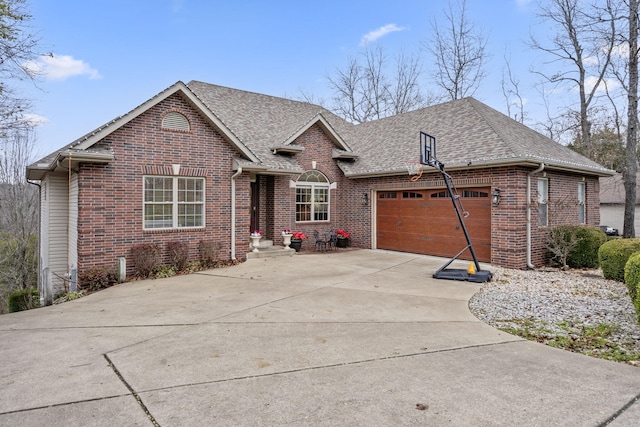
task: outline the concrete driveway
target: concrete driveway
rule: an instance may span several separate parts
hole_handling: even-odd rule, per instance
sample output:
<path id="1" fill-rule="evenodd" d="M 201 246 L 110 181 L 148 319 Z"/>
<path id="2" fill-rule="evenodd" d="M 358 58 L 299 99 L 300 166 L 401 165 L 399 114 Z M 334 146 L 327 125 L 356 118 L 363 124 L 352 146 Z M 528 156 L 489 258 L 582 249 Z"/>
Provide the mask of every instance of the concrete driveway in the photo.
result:
<path id="1" fill-rule="evenodd" d="M 359 250 L 252 260 L 237 266 L 173 278 L 126 283 L 65 304 L 0 317 L 0 426 L 413 426 L 417 425 L 522 426 L 595 426 L 611 421 L 612 426 L 636 426 L 640 424 L 640 369 L 558 350 L 505 334 L 478 321 L 468 310 L 468 300 L 481 287 L 477 284 L 432 279 L 431 274 L 447 260 L 392 252 Z"/>

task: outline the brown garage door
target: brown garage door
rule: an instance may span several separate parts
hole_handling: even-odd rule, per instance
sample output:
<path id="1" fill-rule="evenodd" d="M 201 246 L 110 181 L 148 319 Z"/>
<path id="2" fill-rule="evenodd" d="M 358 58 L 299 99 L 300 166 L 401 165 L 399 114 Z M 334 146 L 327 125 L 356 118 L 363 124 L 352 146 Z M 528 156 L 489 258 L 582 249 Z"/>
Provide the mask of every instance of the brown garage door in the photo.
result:
<path id="1" fill-rule="evenodd" d="M 446 257 L 453 257 L 467 245 L 465 237 L 448 194 L 446 190 L 436 190 L 388 191 L 377 192 L 377 248 Z M 457 189 L 464 208 L 469 214 L 464 220 L 479 261 L 490 262 L 491 254 L 491 209 L 490 188 Z M 471 258 L 469 250 L 459 257 L 466 260 Z"/>

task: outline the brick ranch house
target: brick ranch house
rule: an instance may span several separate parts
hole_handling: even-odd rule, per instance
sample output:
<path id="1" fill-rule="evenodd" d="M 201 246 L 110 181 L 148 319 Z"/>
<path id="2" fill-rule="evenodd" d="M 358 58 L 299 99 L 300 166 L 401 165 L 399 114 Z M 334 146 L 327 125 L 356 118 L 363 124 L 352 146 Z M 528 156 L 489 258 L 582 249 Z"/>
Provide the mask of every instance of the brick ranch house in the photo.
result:
<path id="1" fill-rule="evenodd" d="M 187 242 L 192 259 L 197 259 L 200 240 L 219 242 L 221 259 L 245 259 L 251 230 L 258 229 L 277 243 L 284 228 L 308 233 L 342 228 L 352 233 L 352 247 L 385 249 L 451 257 L 466 245 L 439 171 L 429 168 L 418 180 L 410 181 L 404 161 L 418 159 L 420 130 L 437 137 L 439 160 L 446 165 L 469 216 L 465 220 L 480 261 L 520 269 L 544 264 L 547 227 L 566 223 L 599 226 L 599 177 L 610 176 L 612 172 L 474 99 L 466 98 L 355 126 L 317 105 L 193 81 L 188 84 L 177 82 L 143 104 L 27 167 L 27 179 L 39 182 L 41 189 L 40 273 L 48 272 L 54 282 L 74 268 L 81 272 L 97 267 L 114 268 L 117 258 L 126 256 L 128 273 L 134 272 L 130 248 L 143 243 Z M 492 193 L 500 191 L 500 203 L 492 203 Z"/>

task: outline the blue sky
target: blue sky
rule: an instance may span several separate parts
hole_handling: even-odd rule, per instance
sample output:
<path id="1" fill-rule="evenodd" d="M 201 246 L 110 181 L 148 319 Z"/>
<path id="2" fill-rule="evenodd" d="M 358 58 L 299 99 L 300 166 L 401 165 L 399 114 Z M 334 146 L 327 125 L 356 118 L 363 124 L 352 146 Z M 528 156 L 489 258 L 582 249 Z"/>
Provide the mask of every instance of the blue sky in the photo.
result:
<path id="1" fill-rule="evenodd" d="M 54 54 L 53 58 L 42 57 L 38 63 L 44 73 L 38 89 L 25 85 L 26 95 L 33 99 L 33 112 L 44 122 L 38 129 L 37 146 L 38 154 L 47 154 L 137 106 L 179 80 L 186 83 L 195 80 L 271 95 L 299 98 L 301 90 L 318 98 L 330 98 L 326 76 L 346 64 L 347 58 L 356 54 L 365 46 L 381 45 L 390 57 L 402 50 L 417 54 L 421 48 L 425 71 L 429 69 L 428 55 L 423 45 L 430 36 L 432 17 L 441 17 L 448 0 L 354 0 L 298 1 L 140 0 L 105 0 L 80 2 L 68 0 L 29 0 L 29 8 L 33 18 L 32 26 L 40 39 L 43 50 Z M 524 45 L 536 20 L 531 0 L 468 0 L 469 18 L 489 36 L 489 75 L 474 97 L 505 113 L 505 101 L 500 92 L 500 81 L 505 50 L 510 52 L 512 63 L 524 86 L 533 78 L 528 71 L 536 56 Z M 432 87 L 426 72 L 421 82 L 424 89 Z"/>

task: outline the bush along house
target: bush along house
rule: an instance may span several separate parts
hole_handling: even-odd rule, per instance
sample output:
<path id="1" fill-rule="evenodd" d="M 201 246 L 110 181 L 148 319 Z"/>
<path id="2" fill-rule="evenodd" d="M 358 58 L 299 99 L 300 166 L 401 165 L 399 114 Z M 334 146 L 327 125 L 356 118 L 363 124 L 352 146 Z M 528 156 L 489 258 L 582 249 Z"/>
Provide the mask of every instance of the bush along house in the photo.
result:
<path id="1" fill-rule="evenodd" d="M 81 272 L 99 268 L 114 268 L 118 259 L 126 261 L 127 275 L 136 271 L 131 248 L 144 244 L 158 244 L 168 264 L 167 244 L 178 241 L 187 245 L 190 259 L 197 260 L 201 242 L 214 242 L 219 260 L 246 259 L 252 230 L 261 230 L 264 238 L 280 242 L 282 230 L 301 231 L 312 237 L 314 231 L 348 230 L 351 247 L 381 249 L 453 257 L 466 243 L 440 174 L 428 167 L 417 179 L 411 180 L 405 164 L 418 160 L 420 130 L 438 138 L 438 157 L 452 178 L 467 214 L 466 223 L 479 260 L 499 266 L 522 269 L 543 264 L 546 256 L 545 242 L 549 227 L 562 224 L 599 225 L 599 177 L 611 176 L 612 172 L 470 97 L 391 117 L 355 125 L 316 105 L 194 81 L 186 84 L 179 81 L 141 105 L 27 167 L 27 179 L 39 182 L 41 190 L 40 266 L 41 291 L 52 293 L 71 270 Z"/>

